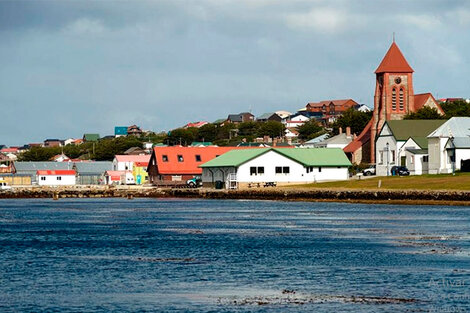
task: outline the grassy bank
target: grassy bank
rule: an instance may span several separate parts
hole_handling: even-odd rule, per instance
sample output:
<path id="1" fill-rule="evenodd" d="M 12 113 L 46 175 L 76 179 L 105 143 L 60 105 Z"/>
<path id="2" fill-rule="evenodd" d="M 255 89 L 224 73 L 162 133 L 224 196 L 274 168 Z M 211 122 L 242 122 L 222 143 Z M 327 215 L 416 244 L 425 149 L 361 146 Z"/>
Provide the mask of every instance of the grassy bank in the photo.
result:
<path id="1" fill-rule="evenodd" d="M 457 173 L 454 175 L 450 174 L 434 175 L 409 176 L 403 177 L 394 176 L 384 177 L 376 177 L 364 179 L 354 179 L 347 181 L 332 182 L 318 183 L 298 185 L 286 187 L 287 188 L 315 188 L 338 189 L 350 189 L 373 190 L 380 190 L 384 189 L 397 190 L 470 190 L 470 173 Z M 381 186 L 379 189 L 379 180 Z"/>

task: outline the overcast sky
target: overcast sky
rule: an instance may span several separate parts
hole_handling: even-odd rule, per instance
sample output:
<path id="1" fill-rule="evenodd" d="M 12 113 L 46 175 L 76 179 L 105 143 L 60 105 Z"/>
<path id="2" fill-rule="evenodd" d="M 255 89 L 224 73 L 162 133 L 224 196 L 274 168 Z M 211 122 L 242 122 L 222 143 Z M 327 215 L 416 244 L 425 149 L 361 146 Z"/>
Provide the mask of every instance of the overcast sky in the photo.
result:
<path id="1" fill-rule="evenodd" d="M 172 129 L 191 121 L 212 121 L 232 113 L 251 110 L 255 115 L 277 110 L 296 111 L 310 101 L 349 98 L 373 106 L 374 72 L 390 45 L 395 31 L 397 43 L 414 70 L 414 88 L 416 93 L 431 92 L 437 97 L 468 97 L 470 70 L 470 1 L 339 1 L 252 0 L 148 1 L 4 1 L 0 3 L 0 144 L 17 145 L 52 138 L 80 137 L 86 132 L 96 132 L 103 136 L 113 134 L 114 126 L 137 124 L 143 128 L 156 131 Z"/>

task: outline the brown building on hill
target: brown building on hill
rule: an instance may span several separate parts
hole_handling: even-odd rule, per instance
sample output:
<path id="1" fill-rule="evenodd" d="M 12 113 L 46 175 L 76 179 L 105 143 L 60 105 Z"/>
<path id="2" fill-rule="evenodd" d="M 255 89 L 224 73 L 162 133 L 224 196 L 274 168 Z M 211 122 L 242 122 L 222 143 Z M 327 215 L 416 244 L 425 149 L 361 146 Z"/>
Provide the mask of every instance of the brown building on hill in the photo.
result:
<path id="1" fill-rule="evenodd" d="M 306 105 L 306 111 L 314 113 L 313 115 L 318 119 L 322 119 L 325 124 L 332 123 L 348 109 L 356 107 L 358 103 L 351 99 L 344 99 L 342 100 L 325 100 L 318 102 L 311 102 Z"/>

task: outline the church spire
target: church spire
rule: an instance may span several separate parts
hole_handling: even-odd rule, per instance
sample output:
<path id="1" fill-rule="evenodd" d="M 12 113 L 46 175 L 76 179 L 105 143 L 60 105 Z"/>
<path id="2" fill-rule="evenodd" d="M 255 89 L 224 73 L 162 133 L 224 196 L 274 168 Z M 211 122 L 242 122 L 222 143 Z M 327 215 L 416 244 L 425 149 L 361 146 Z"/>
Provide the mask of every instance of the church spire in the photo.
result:
<path id="1" fill-rule="evenodd" d="M 375 72 L 376 74 L 381 73 L 410 73 L 414 72 L 410 65 L 408 63 L 400 50 L 396 44 L 393 35 L 393 41 L 390 47 L 382 61 L 379 66 Z"/>

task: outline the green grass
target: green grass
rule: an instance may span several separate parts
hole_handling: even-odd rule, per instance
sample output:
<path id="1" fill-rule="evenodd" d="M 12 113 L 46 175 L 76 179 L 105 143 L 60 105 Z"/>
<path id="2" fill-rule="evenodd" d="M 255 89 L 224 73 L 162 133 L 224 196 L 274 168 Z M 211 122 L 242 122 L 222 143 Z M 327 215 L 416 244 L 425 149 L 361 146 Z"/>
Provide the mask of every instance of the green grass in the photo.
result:
<path id="1" fill-rule="evenodd" d="M 389 177 L 376 177 L 358 180 L 354 178 L 348 181 L 343 181 L 307 184 L 299 185 L 293 185 L 285 188 L 315 188 L 338 189 L 360 189 L 369 190 L 373 189 L 416 190 L 470 190 L 470 173 L 457 173 L 454 175 L 450 174 L 411 176 L 401 177 L 397 176 Z M 380 180 L 381 182 L 381 188 L 378 187 Z"/>

